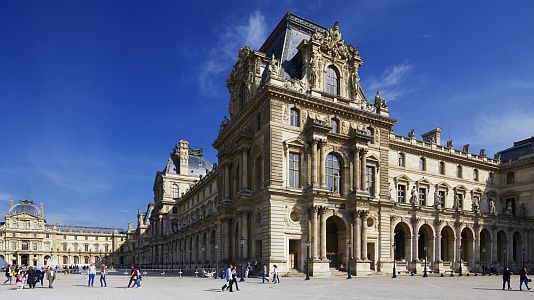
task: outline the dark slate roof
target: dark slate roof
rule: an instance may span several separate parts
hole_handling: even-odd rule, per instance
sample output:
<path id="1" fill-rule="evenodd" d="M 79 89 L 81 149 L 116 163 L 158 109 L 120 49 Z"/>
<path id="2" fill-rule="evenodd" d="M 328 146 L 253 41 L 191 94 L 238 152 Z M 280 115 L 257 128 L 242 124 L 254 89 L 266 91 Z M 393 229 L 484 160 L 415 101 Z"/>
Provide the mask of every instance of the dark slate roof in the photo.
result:
<path id="1" fill-rule="evenodd" d="M 529 137 L 531 138 L 526 139 L 516 142 L 514 142 L 514 146 L 505 150 L 499 152 L 500 157 L 501 161 L 506 162 L 511 160 L 513 161 L 517 160 L 521 157 L 530 154 L 534 153 L 534 137 Z"/>
<path id="2" fill-rule="evenodd" d="M 200 176 L 200 175 L 205 176 L 213 167 L 212 163 L 209 162 L 203 155 L 203 149 L 189 149 L 188 168 L 189 170 L 187 175 Z M 169 174 L 180 174 L 180 155 L 179 151 L 175 150 L 170 156 L 167 164 L 162 173 Z"/>
<path id="3" fill-rule="evenodd" d="M 12 207 L 10 209 L 8 213 L 8 214 L 13 215 L 21 214 L 25 213 L 36 217 L 42 217 L 41 212 L 39 208 L 35 205 L 33 201 L 29 200 L 21 200 L 16 204 Z"/>
<path id="4" fill-rule="evenodd" d="M 304 40 L 310 39 L 311 35 L 316 32 L 324 32 L 326 28 L 303 18 L 297 16 L 290 13 L 287 13 L 267 39 L 264 44 L 260 47 L 259 51 L 265 53 L 267 57 L 271 58 L 274 53 L 275 58 L 280 60 L 284 73 L 284 77 L 296 78 L 301 79 L 301 58 L 298 54 L 298 45 Z"/>
<path id="5" fill-rule="evenodd" d="M 95 227 L 77 226 L 63 225 L 55 224 L 57 225 L 49 224 L 45 224 L 46 228 L 52 230 L 59 230 L 60 232 L 79 233 L 85 233 L 106 234 L 110 234 L 116 231 L 119 233 L 125 233 L 124 229 L 117 228 Z"/>

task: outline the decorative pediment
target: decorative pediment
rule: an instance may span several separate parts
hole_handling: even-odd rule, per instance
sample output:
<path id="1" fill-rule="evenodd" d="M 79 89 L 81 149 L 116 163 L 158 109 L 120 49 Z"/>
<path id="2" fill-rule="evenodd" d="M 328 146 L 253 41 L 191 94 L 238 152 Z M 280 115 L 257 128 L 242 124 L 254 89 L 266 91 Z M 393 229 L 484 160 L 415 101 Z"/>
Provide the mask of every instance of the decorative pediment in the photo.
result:
<path id="1" fill-rule="evenodd" d="M 465 186 L 461 185 L 454 187 L 455 192 L 466 192 L 467 190 L 467 188 Z"/>
<path id="2" fill-rule="evenodd" d="M 318 43 L 320 51 L 329 56 L 333 59 L 347 59 L 351 58 L 360 63 L 361 65 L 362 61 L 358 49 L 350 45 L 346 45 L 345 40 L 343 39 L 339 30 L 339 25 L 337 21 L 333 26 L 333 27 L 327 30 L 323 33 L 315 32 L 312 36 L 310 40 L 315 43 Z"/>
<path id="3" fill-rule="evenodd" d="M 403 182 L 408 183 L 414 181 L 407 176 L 403 174 L 404 175 L 400 175 L 394 178 L 395 183 L 397 184 Z"/>
<path id="4" fill-rule="evenodd" d="M 444 189 L 448 191 L 448 190 L 452 188 L 451 187 L 448 183 L 444 182 L 441 182 L 435 185 L 436 189 Z"/>
<path id="5" fill-rule="evenodd" d="M 418 180 L 417 179 L 416 184 L 418 186 L 430 186 L 433 184 L 425 178 L 423 178 Z"/>

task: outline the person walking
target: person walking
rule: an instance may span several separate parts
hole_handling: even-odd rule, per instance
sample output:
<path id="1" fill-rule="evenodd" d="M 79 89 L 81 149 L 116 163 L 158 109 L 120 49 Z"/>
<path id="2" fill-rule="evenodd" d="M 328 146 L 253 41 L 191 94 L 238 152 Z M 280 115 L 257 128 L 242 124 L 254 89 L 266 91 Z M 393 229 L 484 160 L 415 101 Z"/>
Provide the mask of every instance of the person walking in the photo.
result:
<path id="1" fill-rule="evenodd" d="M 47 281 L 48 279 L 49 284 L 49 288 L 53 288 L 53 283 L 55 279 L 56 276 L 55 271 L 53 268 L 49 267 L 47 267 L 46 276 Z"/>
<path id="2" fill-rule="evenodd" d="M 279 275 L 279 271 L 277 265 L 273 265 L 273 283 L 280 283 Z"/>
<path id="3" fill-rule="evenodd" d="M 137 277 L 135 281 L 135 285 L 137 285 L 137 288 L 141 288 L 141 283 L 142 279 L 141 272 L 140 268 L 136 268 L 136 273 Z"/>
<path id="4" fill-rule="evenodd" d="M 226 282 L 221 288 L 221 289 L 224 293 L 225 288 L 226 290 L 230 289 L 231 293 L 233 291 L 232 288 L 232 282 L 231 277 L 232 279 L 232 274 L 231 265 L 228 265 L 227 269 L 225 271 L 225 276 Z"/>
<path id="5" fill-rule="evenodd" d="M 104 263 L 101 267 L 100 276 L 100 281 L 101 287 L 107 287 L 106 277 L 107 273 L 107 268 L 105 264 Z"/>
<path id="6" fill-rule="evenodd" d="M 94 280 L 96 272 L 96 268 L 94 264 L 92 264 L 89 266 L 88 273 L 88 287 L 92 287 L 94 284 Z"/>
<path id="7" fill-rule="evenodd" d="M 232 290 L 232 285 L 235 284 L 237 292 L 238 290 L 239 292 L 237 277 L 237 269 L 235 265 L 232 268 L 232 281 L 230 289 L 231 292 Z"/>
<path id="8" fill-rule="evenodd" d="M 9 285 L 13 284 L 12 283 L 12 274 L 11 267 L 10 265 L 6 265 L 5 269 L 5 273 L 6 279 L 3 284 L 4 285 L 9 282 Z"/>
<path id="9" fill-rule="evenodd" d="M 501 289 L 505 290 L 505 285 L 507 282 L 508 286 L 508 290 L 511 290 L 510 283 L 510 272 L 508 268 L 505 268 L 503 272 L 503 288 Z"/>
<path id="10" fill-rule="evenodd" d="M 529 291 L 531 289 L 528 285 L 529 280 L 527 274 L 528 276 L 527 270 L 526 268 L 522 268 L 519 273 L 520 277 L 520 283 L 519 287 L 521 291 L 522 289 L 522 288 L 523 282 Z"/>
<path id="11" fill-rule="evenodd" d="M 33 266 L 30 266 L 28 269 L 26 277 L 26 280 L 30 289 L 36 288 L 35 287 L 35 285 L 37 281 L 37 274 Z"/>
<path id="12" fill-rule="evenodd" d="M 24 285 L 23 280 L 24 272 L 18 272 L 16 276 L 16 284 L 17 290 L 23 289 Z"/>
<path id="13" fill-rule="evenodd" d="M 264 263 L 263 268 L 263 269 L 261 273 L 262 277 L 262 283 L 266 283 L 267 280 L 267 284 L 269 280 L 267 279 L 268 275 L 267 271 L 267 267 Z"/>
<path id="14" fill-rule="evenodd" d="M 127 288 L 130 288 L 130 286 L 133 282 L 134 286 L 136 285 L 137 275 L 137 269 L 135 265 L 132 265 L 130 275 L 130 279 Z"/>

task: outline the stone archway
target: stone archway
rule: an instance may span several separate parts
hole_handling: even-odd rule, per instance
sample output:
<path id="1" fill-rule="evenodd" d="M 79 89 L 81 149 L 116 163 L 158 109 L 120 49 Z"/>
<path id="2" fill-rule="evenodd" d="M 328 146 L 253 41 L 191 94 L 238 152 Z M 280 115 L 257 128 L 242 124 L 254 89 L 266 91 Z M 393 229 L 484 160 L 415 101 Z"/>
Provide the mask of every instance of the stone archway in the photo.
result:
<path id="1" fill-rule="evenodd" d="M 332 268 L 338 268 L 341 263 L 345 262 L 345 258 L 344 256 L 346 251 L 345 247 L 346 235 L 346 227 L 342 219 L 338 216 L 330 216 L 326 221 L 326 256 L 330 262 L 329 266 Z"/>
<path id="2" fill-rule="evenodd" d="M 402 260 L 406 261 L 411 259 L 410 255 L 411 249 L 411 231 L 408 225 L 404 222 L 400 222 L 395 226 L 394 233 L 394 245 L 395 245 L 394 249 L 395 251 L 394 256 L 395 260 Z"/>
<path id="3" fill-rule="evenodd" d="M 428 261 L 428 257 L 433 255 L 432 254 L 434 249 L 433 241 L 432 243 L 433 237 L 433 231 L 429 224 L 424 224 L 419 228 L 418 235 L 418 248 L 417 257 L 419 260 L 423 260 L 427 259 Z M 426 246 L 426 250 L 425 252 L 425 248 Z"/>
<path id="4" fill-rule="evenodd" d="M 522 260 L 522 254 L 523 246 L 522 237 L 521 235 L 517 230 L 513 235 L 512 260 L 516 263 L 516 264 L 521 262 Z"/>
<path id="5" fill-rule="evenodd" d="M 486 229 L 482 229 L 480 233 L 480 258 L 481 264 L 487 265 L 491 260 L 491 247 L 492 241 L 490 232 Z"/>
<path id="6" fill-rule="evenodd" d="M 497 234 L 497 260 L 499 263 L 503 263 L 504 265 L 508 262 L 506 260 L 507 250 L 506 251 L 507 244 L 507 237 L 506 233 L 502 230 L 500 230 Z"/>
<path id="7" fill-rule="evenodd" d="M 443 261 L 447 261 L 449 262 L 454 261 L 454 233 L 453 229 L 449 226 L 447 225 L 442 228 L 441 233 L 441 260 Z"/>
<path id="8" fill-rule="evenodd" d="M 464 262 L 472 262 L 474 257 L 474 237 L 473 233 L 471 229 L 467 227 L 466 227 L 462 230 L 461 235 L 461 247 L 460 259 Z"/>

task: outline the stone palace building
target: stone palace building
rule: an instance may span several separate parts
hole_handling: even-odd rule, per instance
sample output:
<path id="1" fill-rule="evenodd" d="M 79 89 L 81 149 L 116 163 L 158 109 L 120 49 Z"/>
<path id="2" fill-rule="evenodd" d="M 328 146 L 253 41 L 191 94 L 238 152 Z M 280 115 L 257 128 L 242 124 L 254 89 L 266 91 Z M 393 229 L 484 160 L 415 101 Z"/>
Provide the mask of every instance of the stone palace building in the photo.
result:
<path id="1" fill-rule="evenodd" d="M 468 144 L 457 150 L 451 141 L 442 142 L 440 128 L 433 129 L 417 137 L 414 131 L 405 136 L 393 132 L 394 120 L 385 101 L 378 92 L 369 100 L 360 86 L 359 68 L 364 64 L 357 48 L 344 41 L 337 23 L 328 29 L 292 14 L 286 14 L 258 51 L 243 47 L 227 80 L 229 92 L 229 120 L 225 117 L 213 146 L 218 150 L 218 162 L 215 166 L 205 160 L 201 151 L 190 148 L 188 142 L 182 141 L 175 147 L 164 170 L 157 173 L 154 184 L 154 199 L 145 212 L 139 212 L 137 228 L 130 228 L 125 246 L 125 259 L 148 267 L 179 268 L 220 267 L 230 262 L 255 261 L 279 266 L 281 272 L 305 272 L 307 259 L 312 276 L 329 276 L 336 268 L 350 260 L 352 272 L 361 275 L 377 272 L 391 273 L 395 261 L 398 272 L 422 272 L 425 261 L 433 272 L 459 271 L 460 263 L 464 271 L 480 271 L 482 266 L 501 268 L 506 265 L 514 269 L 534 262 L 534 137 L 517 143 L 489 158 L 484 149 L 472 154 Z"/>
<path id="2" fill-rule="evenodd" d="M 125 240 L 126 235 L 124 230 L 113 228 L 75 226 L 52 224 L 47 224 L 44 214 L 44 203 L 37 207 L 33 201 L 23 200 L 16 203 L 11 201 L 9 210 L 5 218 L 5 222 L 0 222 L 0 257 L 9 264 L 27 266 L 41 266 L 48 265 L 49 260 L 54 260 L 59 266 L 86 265 L 99 262 L 104 257 L 109 265 L 120 264 L 120 258 L 115 255 L 120 252 L 120 247 Z"/>

